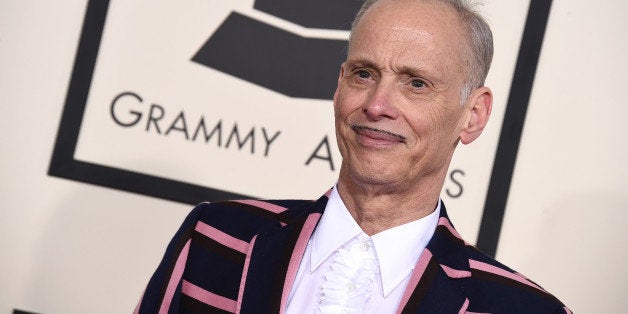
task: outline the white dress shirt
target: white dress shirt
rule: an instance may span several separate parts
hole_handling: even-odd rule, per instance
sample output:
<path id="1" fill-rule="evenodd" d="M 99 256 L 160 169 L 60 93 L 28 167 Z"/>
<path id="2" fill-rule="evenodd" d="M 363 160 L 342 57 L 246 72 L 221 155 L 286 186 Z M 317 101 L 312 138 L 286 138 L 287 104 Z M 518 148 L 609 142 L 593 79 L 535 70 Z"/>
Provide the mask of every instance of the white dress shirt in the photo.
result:
<path id="1" fill-rule="evenodd" d="M 419 256 L 431 238 L 437 225 L 440 211 L 440 201 L 434 212 L 425 217 L 381 232 L 370 237 L 365 234 L 350 214 L 341 199 L 335 187 L 329 198 L 326 208 L 316 229 L 309 240 L 287 303 L 286 314 L 318 313 L 394 313 L 397 308 Z"/>

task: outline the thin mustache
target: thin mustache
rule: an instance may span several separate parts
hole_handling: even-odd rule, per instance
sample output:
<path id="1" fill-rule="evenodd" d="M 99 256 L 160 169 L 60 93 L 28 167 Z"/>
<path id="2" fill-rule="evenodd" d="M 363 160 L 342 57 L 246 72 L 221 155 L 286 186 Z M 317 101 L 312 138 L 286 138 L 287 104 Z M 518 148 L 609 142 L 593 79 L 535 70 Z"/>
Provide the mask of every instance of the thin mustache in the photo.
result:
<path id="1" fill-rule="evenodd" d="M 351 127 L 354 130 L 367 130 L 371 131 L 385 134 L 396 138 L 400 140 L 401 141 L 405 141 L 407 137 L 398 134 L 387 131 L 374 128 L 360 125 L 352 124 Z"/>

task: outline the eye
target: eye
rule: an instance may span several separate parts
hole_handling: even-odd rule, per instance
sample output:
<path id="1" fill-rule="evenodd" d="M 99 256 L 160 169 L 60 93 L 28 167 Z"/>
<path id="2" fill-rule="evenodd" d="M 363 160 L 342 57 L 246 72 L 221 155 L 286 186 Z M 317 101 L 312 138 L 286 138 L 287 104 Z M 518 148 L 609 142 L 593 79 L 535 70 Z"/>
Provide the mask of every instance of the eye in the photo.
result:
<path id="1" fill-rule="evenodd" d="M 364 70 L 360 69 L 362 70 L 357 70 L 356 73 L 358 77 L 363 79 L 367 79 L 371 77 L 371 74 L 366 70 Z"/>
<path id="2" fill-rule="evenodd" d="M 426 85 L 423 81 L 416 79 L 415 79 L 411 81 L 411 83 L 412 87 L 417 88 L 422 88 L 426 86 Z"/>

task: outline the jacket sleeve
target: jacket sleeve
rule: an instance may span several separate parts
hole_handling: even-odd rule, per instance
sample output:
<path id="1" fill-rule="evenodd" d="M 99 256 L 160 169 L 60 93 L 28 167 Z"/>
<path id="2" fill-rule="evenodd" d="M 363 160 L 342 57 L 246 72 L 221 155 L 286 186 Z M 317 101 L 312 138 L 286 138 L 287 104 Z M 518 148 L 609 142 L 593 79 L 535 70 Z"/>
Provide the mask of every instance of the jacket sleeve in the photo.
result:
<path id="1" fill-rule="evenodd" d="M 564 306 L 565 307 L 560 308 L 553 313 L 557 314 L 573 314 L 573 313 L 568 307 Z"/>
<path id="2" fill-rule="evenodd" d="M 202 205 L 199 205 L 188 215 L 173 238 L 172 238 L 160 263 L 150 280 L 134 312 L 135 314 L 150 313 L 178 313 L 179 298 L 181 293 L 181 284 L 183 272 L 184 272 L 190 246 L 192 233 L 194 231 Z"/>

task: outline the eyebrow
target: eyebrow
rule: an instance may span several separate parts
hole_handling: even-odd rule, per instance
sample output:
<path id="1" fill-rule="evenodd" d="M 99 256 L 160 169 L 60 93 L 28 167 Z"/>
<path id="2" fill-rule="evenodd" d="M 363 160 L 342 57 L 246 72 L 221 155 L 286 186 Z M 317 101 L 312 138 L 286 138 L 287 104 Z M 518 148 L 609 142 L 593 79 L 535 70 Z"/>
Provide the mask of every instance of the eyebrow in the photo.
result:
<path id="1" fill-rule="evenodd" d="M 427 81 L 434 86 L 438 85 L 443 84 L 443 79 L 439 76 L 437 71 L 429 70 L 424 68 L 420 68 L 409 66 L 400 66 L 395 72 L 409 75 L 413 77 L 418 77 L 423 79 Z"/>
<path id="2" fill-rule="evenodd" d="M 406 74 L 414 77 L 418 77 L 424 79 L 432 84 L 442 84 L 443 80 L 438 77 L 438 72 L 419 67 L 406 65 L 402 65 L 392 70 L 396 73 Z M 346 61 L 348 68 L 360 68 L 360 67 L 376 69 L 376 70 L 381 71 L 382 67 L 378 66 L 375 62 L 362 58 L 358 58 Z"/>
<path id="3" fill-rule="evenodd" d="M 411 75 L 412 76 L 424 76 L 424 73 L 428 73 L 429 74 L 428 72 L 420 68 L 418 68 L 407 66 L 400 66 L 396 72 L 402 73 L 406 73 Z"/>
<path id="4" fill-rule="evenodd" d="M 347 60 L 346 63 L 349 67 L 363 67 L 377 69 L 379 70 L 380 68 L 374 62 L 364 59 L 358 59 L 354 60 Z"/>
<path id="5" fill-rule="evenodd" d="M 420 67 L 415 67 L 407 65 L 403 65 L 395 68 L 394 72 L 399 73 L 404 73 L 409 74 L 413 76 L 423 77 L 427 75 L 428 76 L 434 76 L 433 72 Z M 347 60 L 347 65 L 351 67 L 364 67 L 368 68 L 379 69 L 378 70 L 382 68 L 372 61 L 366 59 Z"/>

